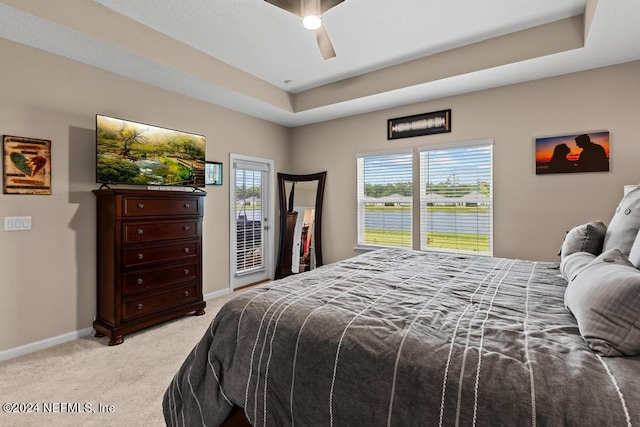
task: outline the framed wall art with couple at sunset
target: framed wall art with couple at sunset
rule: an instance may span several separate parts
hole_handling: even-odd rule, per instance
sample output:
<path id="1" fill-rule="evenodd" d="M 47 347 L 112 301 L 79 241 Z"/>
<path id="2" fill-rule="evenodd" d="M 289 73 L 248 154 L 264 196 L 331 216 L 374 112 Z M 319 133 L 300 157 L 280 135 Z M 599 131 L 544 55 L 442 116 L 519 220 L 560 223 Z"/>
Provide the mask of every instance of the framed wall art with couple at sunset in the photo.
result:
<path id="1" fill-rule="evenodd" d="M 604 172 L 609 171 L 610 142 L 609 131 L 594 131 L 594 132 L 570 134 L 561 136 L 541 137 L 535 139 L 536 149 L 536 174 L 574 173 L 579 172 Z"/>

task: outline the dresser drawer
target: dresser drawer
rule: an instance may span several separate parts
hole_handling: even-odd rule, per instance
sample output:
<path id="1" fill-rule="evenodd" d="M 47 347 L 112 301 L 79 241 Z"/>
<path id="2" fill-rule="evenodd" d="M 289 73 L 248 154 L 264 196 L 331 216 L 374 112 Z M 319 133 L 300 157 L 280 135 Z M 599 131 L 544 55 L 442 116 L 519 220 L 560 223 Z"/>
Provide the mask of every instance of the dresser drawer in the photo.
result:
<path id="1" fill-rule="evenodd" d="M 123 223 L 123 233 L 122 240 L 123 244 L 172 239 L 197 237 L 199 234 L 198 226 L 199 222 L 196 218 L 192 220 L 168 221 L 132 222 L 127 222 Z"/>
<path id="2" fill-rule="evenodd" d="M 124 196 L 122 202 L 122 206 L 123 210 L 122 215 L 125 217 L 132 217 L 160 215 L 164 216 L 173 215 L 199 215 L 199 204 L 197 198 L 182 197 L 160 198 L 134 197 Z"/>
<path id="3" fill-rule="evenodd" d="M 166 263 L 167 262 L 192 259 L 198 257 L 199 259 L 199 240 L 190 240 L 185 242 L 173 243 L 162 243 L 155 246 L 150 245 L 134 247 L 128 247 L 122 250 L 123 260 L 123 268 L 134 267 L 139 267 L 158 262 Z"/>
<path id="4" fill-rule="evenodd" d="M 198 285 L 194 283 L 168 292 L 152 296 L 130 300 L 124 303 L 122 309 L 122 319 L 125 321 L 141 317 L 160 311 L 180 306 L 184 304 L 199 300 L 199 296 L 197 293 Z"/>
<path id="5" fill-rule="evenodd" d="M 128 273 L 123 276 L 122 287 L 122 291 L 123 295 L 128 295 L 150 290 L 157 289 L 186 282 L 195 280 L 199 274 L 199 263 L 195 262 L 167 268 L 155 268 L 151 270 L 143 270 L 132 273 Z"/>

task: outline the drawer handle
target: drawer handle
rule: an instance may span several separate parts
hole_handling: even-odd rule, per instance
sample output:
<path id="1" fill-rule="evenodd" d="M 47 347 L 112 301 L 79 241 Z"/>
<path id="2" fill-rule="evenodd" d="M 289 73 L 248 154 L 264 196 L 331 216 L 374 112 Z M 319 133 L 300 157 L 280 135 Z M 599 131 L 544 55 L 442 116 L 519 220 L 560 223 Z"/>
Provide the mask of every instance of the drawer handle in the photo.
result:
<path id="1" fill-rule="evenodd" d="M 143 279 L 142 278 L 138 278 L 136 282 L 137 282 L 138 285 L 141 285 L 143 283 Z"/>
<path id="2" fill-rule="evenodd" d="M 137 255 L 138 260 L 142 260 L 144 257 L 144 255 L 140 253 Z"/>
<path id="3" fill-rule="evenodd" d="M 184 253 L 189 253 L 190 249 L 188 248 L 184 248 Z"/>
<path id="4" fill-rule="evenodd" d="M 144 208 L 144 204 L 142 203 L 138 203 L 137 206 L 139 209 L 143 209 Z"/>
<path id="5" fill-rule="evenodd" d="M 137 305 L 137 309 L 140 310 L 143 308 L 143 304 L 142 303 L 138 303 Z"/>
<path id="6" fill-rule="evenodd" d="M 189 274 L 189 270 L 188 269 L 184 269 L 184 274 L 187 275 Z"/>
<path id="7" fill-rule="evenodd" d="M 137 233 L 138 235 L 142 235 L 144 231 L 143 229 L 137 229 Z"/>
<path id="8" fill-rule="evenodd" d="M 187 225 L 186 225 L 182 228 L 186 231 L 187 231 L 191 228 Z"/>
<path id="9" fill-rule="evenodd" d="M 186 208 L 190 208 L 190 204 L 189 203 L 185 203 L 184 206 Z"/>
<path id="10" fill-rule="evenodd" d="M 189 291 L 184 291 L 183 295 L 186 297 L 190 296 L 189 295 Z"/>

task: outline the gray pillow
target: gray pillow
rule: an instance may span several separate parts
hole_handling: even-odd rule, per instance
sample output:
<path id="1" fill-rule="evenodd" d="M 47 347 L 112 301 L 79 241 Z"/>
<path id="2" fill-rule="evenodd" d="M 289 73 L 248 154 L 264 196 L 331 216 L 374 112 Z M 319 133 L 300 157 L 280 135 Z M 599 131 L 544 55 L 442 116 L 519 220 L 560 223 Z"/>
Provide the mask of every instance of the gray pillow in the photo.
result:
<path id="1" fill-rule="evenodd" d="M 577 252 L 587 252 L 598 256 L 602 251 L 607 228 L 605 224 L 601 221 L 592 221 L 575 227 L 568 231 L 563 242 L 560 252 L 561 260 L 567 256 Z"/>
<path id="2" fill-rule="evenodd" d="M 629 256 L 632 247 L 640 227 L 640 187 L 635 188 L 637 189 L 632 190 L 625 195 L 617 206 L 615 213 L 607 229 L 603 246 L 603 252 L 617 247 L 625 256 Z"/>
<path id="3" fill-rule="evenodd" d="M 565 293 L 565 305 L 576 318 L 581 335 L 593 351 L 604 356 L 632 356 L 640 354 L 640 283 L 640 270 L 636 269 L 618 249 L 612 249 L 599 255 L 570 280 Z"/>
<path id="4" fill-rule="evenodd" d="M 577 274 L 587 265 L 596 258 L 596 255 L 588 252 L 577 252 L 563 258 L 560 264 L 559 268 L 561 276 L 568 282 Z"/>

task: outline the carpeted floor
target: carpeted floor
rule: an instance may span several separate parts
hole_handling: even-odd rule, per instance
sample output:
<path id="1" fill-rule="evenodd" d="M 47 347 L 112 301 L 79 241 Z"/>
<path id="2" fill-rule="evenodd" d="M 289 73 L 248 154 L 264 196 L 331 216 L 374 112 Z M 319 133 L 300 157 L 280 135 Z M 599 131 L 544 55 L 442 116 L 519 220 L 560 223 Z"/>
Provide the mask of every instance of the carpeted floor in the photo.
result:
<path id="1" fill-rule="evenodd" d="M 0 426 L 163 426 L 162 397 L 173 376 L 191 350 L 203 335 L 219 308 L 236 293 L 207 301 L 206 315 L 200 316 L 187 316 L 126 336 L 123 345 L 108 347 L 108 338 L 86 337 L 6 361 L 0 363 L 0 404 L 4 405 L 0 417 Z M 21 413 L 7 412 L 6 404 L 24 404 L 9 409 L 25 411 L 29 409 L 35 410 L 37 405 L 38 412 Z"/>

